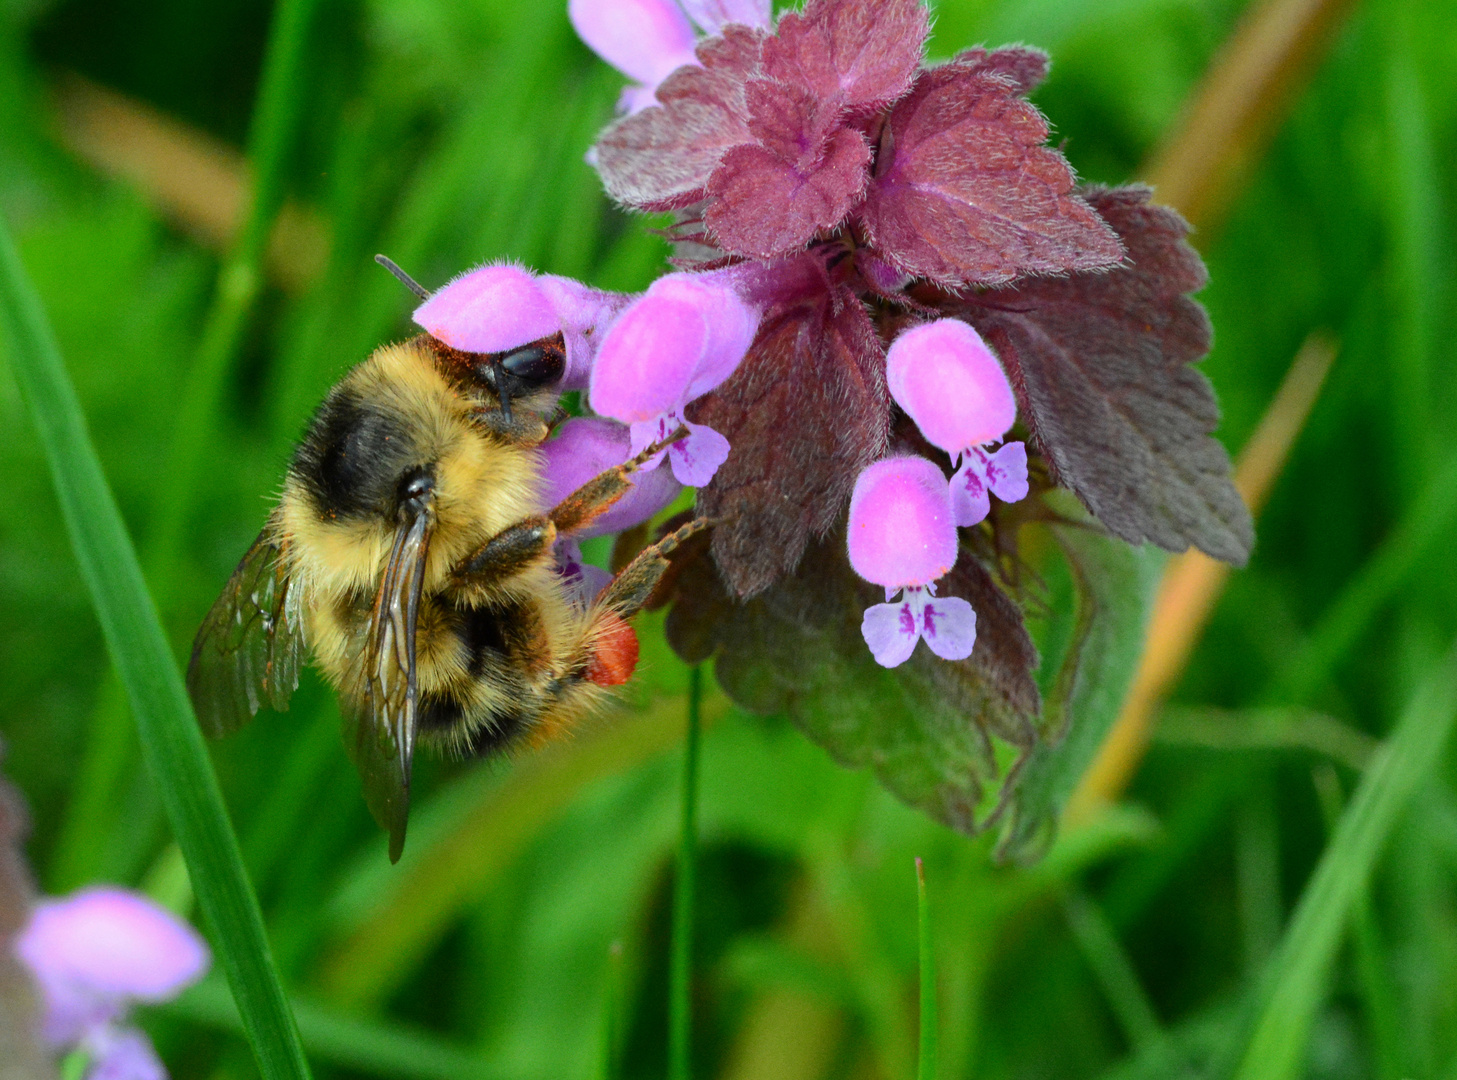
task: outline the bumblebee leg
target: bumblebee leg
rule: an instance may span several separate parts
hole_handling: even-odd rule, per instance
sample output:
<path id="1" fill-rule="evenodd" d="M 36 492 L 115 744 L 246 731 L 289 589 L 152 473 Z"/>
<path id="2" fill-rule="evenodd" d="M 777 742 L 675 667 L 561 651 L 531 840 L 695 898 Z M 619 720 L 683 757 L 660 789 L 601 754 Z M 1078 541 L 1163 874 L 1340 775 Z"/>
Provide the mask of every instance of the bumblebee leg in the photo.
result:
<path id="1" fill-rule="evenodd" d="M 474 423 L 509 445 L 524 447 L 536 447 L 546 439 L 553 426 L 536 413 L 526 409 L 516 409 L 508 418 L 502 411 L 494 409 L 480 409 L 472 412 L 471 417 Z"/>
<path id="2" fill-rule="evenodd" d="M 638 470 L 643 463 L 686 435 L 686 429 L 681 427 L 667 438 L 650 446 L 625 463 L 602 473 L 576 490 L 551 511 L 550 517 L 560 533 L 570 533 L 586 525 L 605 512 L 630 490 L 630 475 Z"/>
<path id="3" fill-rule="evenodd" d="M 526 568 L 549 551 L 557 536 L 557 529 L 548 518 L 536 516 L 524 520 L 507 528 L 486 541 L 483 545 L 454 568 L 452 574 L 459 581 L 485 583 L 510 577 Z"/>
<path id="4" fill-rule="evenodd" d="M 714 524 L 714 519 L 700 518 L 689 522 L 640 553 L 623 569 L 603 591 L 598 600 L 598 604 L 623 618 L 629 618 L 642 608 L 669 567 L 667 556 L 691 536 Z"/>

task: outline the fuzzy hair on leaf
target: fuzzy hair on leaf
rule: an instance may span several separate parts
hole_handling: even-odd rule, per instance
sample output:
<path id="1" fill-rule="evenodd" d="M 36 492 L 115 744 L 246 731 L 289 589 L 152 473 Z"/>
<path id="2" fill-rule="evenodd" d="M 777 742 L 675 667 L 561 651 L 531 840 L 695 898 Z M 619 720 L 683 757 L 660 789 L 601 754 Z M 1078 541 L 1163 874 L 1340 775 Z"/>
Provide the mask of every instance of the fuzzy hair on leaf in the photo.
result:
<path id="1" fill-rule="evenodd" d="M 1208 277 L 1200 257 L 1185 241 L 1189 225 L 1172 209 L 1151 203 L 1147 187 L 1085 188 L 1084 197 L 1118 233 L 1129 250 L 1128 262 L 1110 271 L 1023 282 L 1017 288 L 981 294 L 948 308 L 968 319 L 995 349 L 1014 384 L 1024 418 L 1057 483 L 1071 489 L 1098 520 L 1129 543 L 1151 542 L 1175 552 L 1193 545 L 1216 558 L 1242 566 L 1254 545 L 1250 514 L 1231 482 L 1228 453 L 1211 435 L 1220 418 L 1209 380 L 1189 365 L 1207 355 L 1213 334 L 1204 308 L 1186 295 L 1203 287 Z"/>
<path id="2" fill-rule="evenodd" d="M 896 104 L 887 121 L 867 199 L 860 213 L 875 249 L 904 272 L 951 286 L 1001 283 L 1026 274 L 1054 274 L 1111 266 L 1122 260 L 1123 249 L 1116 234 L 1074 190 L 1075 178 L 1064 156 L 1045 145 L 1049 127 L 1039 111 L 1020 97 L 1019 86 L 985 60 L 975 66 L 953 63 L 923 72 L 909 95 Z"/>

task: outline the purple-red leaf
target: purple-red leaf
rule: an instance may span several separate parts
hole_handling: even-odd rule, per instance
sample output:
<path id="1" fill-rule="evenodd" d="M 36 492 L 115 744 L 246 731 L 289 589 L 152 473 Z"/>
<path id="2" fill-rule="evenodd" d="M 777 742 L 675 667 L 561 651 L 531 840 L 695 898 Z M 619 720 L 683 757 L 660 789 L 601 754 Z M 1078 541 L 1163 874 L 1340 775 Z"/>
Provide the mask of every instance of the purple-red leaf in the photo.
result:
<path id="1" fill-rule="evenodd" d="M 952 662 L 937 658 L 922 643 L 905 663 L 890 671 L 875 663 L 860 632 L 864 609 L 884 600 L 884 591 L 857 578 L 848 566 L 843 530 L 811 545 L 796 569 L 747 603 L 731 598 L 709 558 L 698 556 L 682 566 L 665 630 L 671 645 L 690 664 L 714 658 L 717 678 L 730 697 L 743 707 L 760 713 L 785 713 L 811 738 L 847 767 L 873 767 L 879 780 L 898 797 L 954 828 L 971 834 L 985 827 L 1009 797 L 1016 769 L 1000 762 L 995 743 L 1010 744 L 1014 757 L 1025 756 L 1038 741 L 1040 698 L 1031 673 L 1039 661 L 1019 608 L 965 551 L 955 573 L 943 580 L 939 595 L 968 599 L 977 611 L 978 640 L 969 659 Z"/>
<path id="2" fill-rule="evenodd" d="M 715 530 L 712 550 L 731 587 L 742 597 L 757 593 L 797 565 L 811 536 L 823 535 L 842 519 L 857 472 L 883 455 L 888 441 L 889 399 L 884 381 L 884 352 L 864 308 L 850 291 L 816 280 L 824 274 L 808 260 L 779 270 L 784 299 L 767 311 L 750 352 L 731 378 L 691 410 L 688 418 L 711 427 L 728 437 L 732 451 L 710 485 L 698 494 L 699 513 L 723 521 Z M 797 287 L 786 279 L 799 275 Z"/>
<path id="3" fill-rule="evenodd" d="M 1189 226 L 1171 209 L 1151 204 L 1148 188 L 1087 189 L 1086 199 L 1115 228 L 1128 248 L 1128 263 L 1111 271 L 1027 282 L 1018 288 L 971 297 L 959 309 L 996 350 L 1017 390 L 1022 413 L 1057 482 L 1071 489 L 1109 530 L 1133 544 L 1147 540 L 1176 552 L 1193 545 L 1223 561 L 1244 564 L 1254 541 L 1250 515 L 1230 480 L 1228 454 L 1212 436 L 1219 414 L 1208 380 L 1188 365 L 1208 353 L 1212 332 L 1203 307 L 1185 295 L 1203 287 L 1207 275 L 1198 254 L 1184 241 Z"/>
<path id="4" fill-rule="evenodd" d="M 800 249 L 818 230 L 838 225 L 864 192 L 872 152 L 859 132 L 837 125 L 835 113 L 802 87 L 757 77 L 748 84 L 749 129 L 758 142 L 729 150 L 712 175 L 708 189 L 711 198 L 704 220 L 721 249 L 753 258 L 773 258 Z"/>
<path id="5" fill-rule="evenodd" d="M 658 87 L 657 96 L 661 104 L 615 122 L 602 133 L 595 147 L 596 166 L 608 192 L 616 200 L 636 208 L 655 211 L 682 208 L 702 198 L 709 178 L 725 152 L 731 147 L 751 141 L 744 86 L 757 67 L 764 37 L 763 32 L 732 24 L 720 36 L 707 39 L 696 50 L 701 67 L 686 66 L 677 70 Z"/>
<path id="6" fill-rule="evenodd" d="M 1020 95 L 1025 96 L 1031 93 L 1047 76 L 1049 68 L 1049 57 L 1043 50 L 1017 45 L 1003 47 L 990 51 L 980 46 L 965 50 L 952 59 L 952 64 L 972 70 L 1002 75 L 1013 83 Z"/>
<path id="7" fill-rule="evenodd" d="M 866 115 L 895 101 L 909 90 L 921 60 L 929 26 L 927 10 L 919 0 L 809 0 L 802 13 L 786 13 L 780 20 L 776 35 L 765 42 L 763 61 L 765 73 L 775 79 L 803 86 L 838 114 Z"/>
<path id="8" fill-rule="evenodd" d="M 1043 145 L 1049 132 L 1042 114 L 1019 96 L 1021 90 L 1006 74 L 954 62 L 922 73 L 910 94 L 895 106 L 886 127 L 865 207 L 861 212 L 873 244 L 885 258 L 909 273 L 949 285 L 1000 283 L 1028 273 L 1058 273 L 1116 265 L 1124 253 L 1116 235 L 1074 191 L 1074 174 L 1062 154 Z"/>

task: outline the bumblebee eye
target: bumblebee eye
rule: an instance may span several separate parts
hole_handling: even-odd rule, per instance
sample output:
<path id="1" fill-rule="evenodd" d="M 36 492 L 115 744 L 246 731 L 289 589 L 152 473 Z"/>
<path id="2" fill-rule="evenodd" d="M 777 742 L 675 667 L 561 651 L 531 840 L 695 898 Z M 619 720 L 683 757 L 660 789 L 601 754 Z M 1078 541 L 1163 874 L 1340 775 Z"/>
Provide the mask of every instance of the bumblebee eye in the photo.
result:
<path id="1" fill-rule="evenodd" d="M 565 366 L 563 353 L 558 349 L 552 349 L 537 345 L 531 345 L 510 352 L 501 358 L 501 365 L 505 372 L 517 379 L 522 386 L 534 388 L 555 381 L 561 377 Z"/>

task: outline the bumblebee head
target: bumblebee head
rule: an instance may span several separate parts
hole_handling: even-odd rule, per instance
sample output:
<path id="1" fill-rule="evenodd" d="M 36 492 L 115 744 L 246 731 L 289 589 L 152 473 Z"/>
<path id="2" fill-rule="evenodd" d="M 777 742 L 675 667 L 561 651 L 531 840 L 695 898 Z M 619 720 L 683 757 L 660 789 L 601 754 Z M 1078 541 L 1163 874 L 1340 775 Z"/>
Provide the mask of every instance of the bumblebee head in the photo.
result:
<path id="1" fill-rule="evenodd" d="M 473 369 L 479 380 L 493 391 L 507 420 L 511 420 L 511 404 L 514 399 L 530 404 L 533 397 L 548 398 L 554 402 L 556 388 L 566 368 L 565 349 L 562 334 L 557 334 L 503 353 L 477 354 Z"/>

